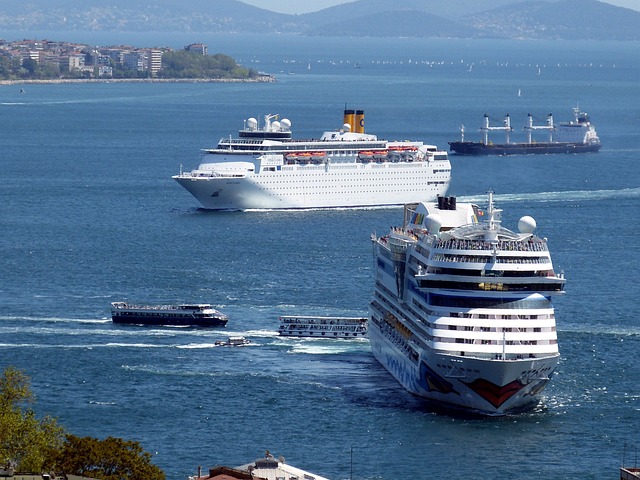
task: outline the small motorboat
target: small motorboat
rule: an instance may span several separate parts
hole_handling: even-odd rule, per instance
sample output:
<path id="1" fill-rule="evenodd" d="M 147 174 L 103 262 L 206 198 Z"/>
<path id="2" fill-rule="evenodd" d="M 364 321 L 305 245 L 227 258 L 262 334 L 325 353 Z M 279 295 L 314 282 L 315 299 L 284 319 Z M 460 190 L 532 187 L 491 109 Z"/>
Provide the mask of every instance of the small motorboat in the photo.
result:
<path id="1" fill-rule="evenodd" d="M 215 344 L 217 346 L 243 346 L 247 345 L 251 343 L 251 341 L 242 336 L 230 336 L 226 340 L 216 341 Z"/>

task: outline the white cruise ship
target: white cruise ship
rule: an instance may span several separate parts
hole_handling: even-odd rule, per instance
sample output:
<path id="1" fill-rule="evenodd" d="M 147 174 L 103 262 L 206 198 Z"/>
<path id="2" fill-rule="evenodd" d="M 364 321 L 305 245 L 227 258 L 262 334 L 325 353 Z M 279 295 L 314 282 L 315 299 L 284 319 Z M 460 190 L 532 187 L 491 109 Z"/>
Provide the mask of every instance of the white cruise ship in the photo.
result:
<path id="1" fill-rule="evenodd" d="M 255 118 L 248 119 L 237 138 L 222 138 L 216 148 L 203 150 L 203 158 L 198 168 L 172 177 L 195 197 L 206 210 L 292 209 L 383 206 L 399 205 L 444 195 L 450 182 L 451 168 L 447 152 L 418 141 L 386 141 L 364 132 L 364 111 L 345 110 L 342 129 L 324 132 L 319 139 L 297 140 L 292 139 L 291 122 L 287 119 L 277 120 L 277 115 L 267 115 L 261 127 Z"/>
<path id="2" fill-rule="evenodd" d="M 427 202 L 405 206 L 404 224 L 382 237 L 372 237 L 376 259 L 375 290 L 370 306 L 369 336 L 374 357 L 409 391 L 444 405 L 486 415 L 498 415 L 525 410 L 534 406 L 556 367 L 559 355 L 552 297 L 564 294 L 565 277 L 554 271 L 546 240 L 535 235 L 536 222 L 527 215 L 518 222 L 519 233 L 501 226 L 501 210 L 494 208 L 492 192 L 489 192 L 488 210 L 482 211 L 477 205 L 457 203 L 455 197 L 440 197 L 436 203 Z"/>

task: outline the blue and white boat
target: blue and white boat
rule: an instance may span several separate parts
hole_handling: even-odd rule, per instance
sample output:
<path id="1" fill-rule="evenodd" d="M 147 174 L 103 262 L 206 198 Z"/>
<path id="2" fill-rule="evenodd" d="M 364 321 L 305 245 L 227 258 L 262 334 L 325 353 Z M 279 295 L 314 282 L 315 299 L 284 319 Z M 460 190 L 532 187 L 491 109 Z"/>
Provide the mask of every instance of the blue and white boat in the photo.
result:
<path id="1" fill-rule="evenodd" d="M 437 202 L 426 202 L 405 206 L 404 224 L 381 237 L 372 236 L 376 262 L 375 287 L 370 306 L 369 337 L 373 355 L 408 391 L 446 406 L 487 415 L 501 415 L 528 409 L 536 404 L 555 370 L 559 357 L 553 298 L 564 293 L 565 277 L 554 270 L 546 239 L 535 236 L 536 221 L 527 215 L 518 221 L 519 231 L 515 232 L 501 226 L 501 210 L 495 209 L 491 191 L 486 212 L 471 203 L 457 203 L 455 198 L 440 197 Z"/>

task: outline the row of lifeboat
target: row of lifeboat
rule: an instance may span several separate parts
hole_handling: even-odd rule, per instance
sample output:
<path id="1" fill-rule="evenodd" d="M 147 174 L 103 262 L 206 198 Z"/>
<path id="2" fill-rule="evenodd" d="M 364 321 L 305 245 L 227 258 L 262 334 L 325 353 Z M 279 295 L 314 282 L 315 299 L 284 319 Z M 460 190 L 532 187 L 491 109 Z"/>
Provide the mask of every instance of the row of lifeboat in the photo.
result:
<path id="1" fill-rule="evenodd" d="M 292 164 L 296 163 L 301 164 L 317 164 L 324 163 L 326 156 L 326 152 L 322 151 L 305 151 L 303 152 L 295 152 L 287 153 L 285 157 L 288 163 Z"/>
<path id="2" fill-rule="evenodd" d="M 358 152 L 358 162 L 364 163 L 375 162 L 379 163 L 386 162 L 411 162 L 415 161 L 418 150 L 416 146 L 392 146 L 387 149 L 375 150 L 365 150 Z M 292 164 L 319 164 L 324 163 L 327 155 L 326 151 L 304 151 L 302 152 L 292 152 L 285 155 L 287 163 Z"/>
<path id="3" fill-rule="evenodd" d="M 418 150 L 416 146 L 392 146 L 387 150 L 361 151 L 358 155 L 358 161 L 365 163 L 370 162 L 401 162 L 399 161 L 407 162 L 411 162 L 415 161 Z"/>

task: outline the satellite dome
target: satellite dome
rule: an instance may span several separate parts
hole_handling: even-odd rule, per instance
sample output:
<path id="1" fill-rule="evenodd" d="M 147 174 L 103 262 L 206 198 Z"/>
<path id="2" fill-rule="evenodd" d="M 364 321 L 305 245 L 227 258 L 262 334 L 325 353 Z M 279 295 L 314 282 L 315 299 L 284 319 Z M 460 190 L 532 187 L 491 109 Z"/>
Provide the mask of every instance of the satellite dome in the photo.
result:
<path id="1" fill-rule="evenodd" d="M 430 234 L 436 234 L 439 232 L 442 225 L 442 218 L 438 213 L 433 213 L 428 215 L 424 221 L 424 224 Z"/>
<path id="2" fill-rule="evenodd" d="M 275 121 L 271 124 L 272 126 L 272 131 L 279 131 L 281 126 L 281 125 L 279 121 Z"/>
<path id="3" fill-rule="evenodd" d="M 344 123 L 342 128 L 343 128 L 344 131 L 349 132 L 351 129 L 351 125 L 348 123 Z"/>
<path id="4" fill-rule="evenodd" d="M 291 128 L 291 124 L 292 125 L 290 120 L 285 118 L 280 122 L 282 129 L 287 130 L 288 130 Z"/>
<path id="5" fill-rule="evenodd" d="M 519 220 L 518 225 L 519 231 L 524 234 L 532 234 L 537 226 L 536 221 L 532 217 L 528 216 L 524 216 Z"/>
<path id="6" fill-rule="evenodd" d="M 255 130 L 257 127 L 258 123 L 256 119 L 252 117 L 247 120 L 247 124 L 250 129 Z"/>

